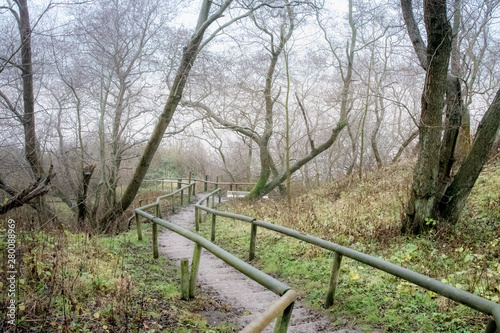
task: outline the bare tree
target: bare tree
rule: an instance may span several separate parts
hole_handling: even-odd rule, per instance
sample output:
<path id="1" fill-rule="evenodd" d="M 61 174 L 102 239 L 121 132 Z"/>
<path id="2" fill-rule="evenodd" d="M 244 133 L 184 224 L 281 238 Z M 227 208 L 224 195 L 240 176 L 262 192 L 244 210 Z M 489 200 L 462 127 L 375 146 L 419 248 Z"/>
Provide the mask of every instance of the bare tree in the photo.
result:
<path id="1" fill-rule="evenodd" d="M 276 110 L 282 89 L 276 88 L 277 65 L 285 49 L 286 44 L 290 41 L 297 20 L 294 7 L 286 5 L 284 9 L 279 9 L 281 15 L 276 14 L 272 16 L 282 19 L 274 29 L 268 24 L 271 20 L 264 18 L 253 18 L 254 23 L 260 33 L 266 37 L 264 46 L 269 54 L 268 63 L 265 76 L 263 93 L 264 101 L 261 130 L 257 131 L 252 127 L 244 126 L 230 120 L 216 112 L 207 104 L 200 101 L 185 101 L 185 105 L 200 109 L 224 127 L 237 132 L 253 140 L 259 149 L 261 170 L 255 186 L 246 198 L 258 198 L 270 192 L 281 185 L 285 180 L 302 167 L 333 145 L 342 129 L 346 126 L 348 109 L 347 97 L 352 75 L 352 63 L 355 45 L 348 45 L 350 62 L 345 73 L 341 70 L 345 84 L 342 92 L 343 100 L 340 113 L 340 119 L 336 125 L 332 127 L 324 142 L 315 145 L 309 130 L 307 134 L 310 146 L 307 154 L 295 159 L 289 168 L 284 168 L 279 169 L 271 152 L 270 143 L 275 132 Z M 280 155 L 281 165 L 285 165 L 285 156 Z M 350 10 L 352 20 L 352 5 Z M 355 25 L 351 19 L 352 27 Z M 285 140 L 285 134 L 281 137 Z"/>
<path id="2" fill-rule="evenodd" d="M 46 176 L 42 160 L 40 145 L 37 135 L 35 116 L 34 77 L 32 54 L 32 26 L 30 20 L 30 14 L 27 0 L 13 0 L 12 4 L 9 0 L 6 6 L 0 6 L 0 9 L 4 10 L 12 14 L 17 25 L 19 36 L 19 43 L 10 50 L 10 54 L 1 55 L 1 73 L 8 67 L 18 72 L 21 86 L 20 91 L 22 94 L 22 108 L 18 106 L 18 99 L 16 95 L 13 99 L 7 92 L 0 91 L 0 97 L 3 103 L 12 114 L 17 121 L 22 125 L 24 133 L 24 148 L 25 158 L 31 171 L 31 175 L 33 179 L 37 180 L 24 191 L 14 198 L 18 198 L 26 191 L 28 200 L 17 200 L 17 204 L 27 202 L 37 196 L 37 211 L 41 223 L 54 216 L 46 205 L 42 195 L 49 190 L 45 188 L 40 189 L 40 186 L 47 187 L 53 176 L 52 168 L 50 173 Z M 48 11 L 53 6 L 50 3 L 44 12 Z M 33 196 L 33 189 L 38 194 Z M 45 181 L 41 181 L 45 176 Z"/>
<path id="3" fill-rule="evenodd" d="M 99 109 L 100 113 L 98 125 L 100 166 L 99 170 L 100 176 L 99 185 L 101 189 L 96 197 L 94 211 L 99 207 L 105 211 L 115 207 L 118 199 L 117 190 L 122 161 L 126 157 L 125 152 L 132 146 L 138 143 L 131 135 L 129 129 L 135 125 L 135 131 L 140 132 L 137 125 L 137 119 L 145 114 L 149 110 L 139 107 L 140 103 L 148 104 L 140 97 L 146 93 L 147 85 L 144 75 L 149 71 L 148 58 L 152 57 L 155 51 L 155 47 L 151 41 L 161 30 L 164 26 L 166 17 L 160 15 L 163 9 L 158 1 L 125 2 L 121 1 L 109 1 L 94 5 L 78 18 L 76 30 L 80 41 L 86 45 L 92 58 L 91 67 L 100 83 L 99 89 L 95 92 L 99 99 Z M 100 192 L 104 193 L 102 198 Z"/>
<path id="4" fill-rule="evenodd" d="M 218 5 L 208 0 L 203 0 L 195 30 L 184 49 L 182 58 L 174 79 L 169 95 L 162 112 L 158 118 L 158 121 L 143 152 L 132 179 L 128 185 L 120 200 L 114 207 L 109 210 L 101 220 L 101 224 L 105 225 L 119 216 L 129 207 L 135 197 L 146 174 L 150 164 L 167 128 L 170 123 L 180 101 L 190 73 L 191 69 L 203 43 L 208 43 L 215 35 L 211 36 L 204 41 L 204 35 L 208 28 L 217 20 L 222 17 L 227 8 L 231 5 L 232 0 L 227 0 Z M 239 18 L 238 17 L 223 25 L 222 27 L 226 26 Z M 211 11 L 212 5 L 219 6 Z M 221 30 L 216 30 L 215 34 L 219 31 Z"/>

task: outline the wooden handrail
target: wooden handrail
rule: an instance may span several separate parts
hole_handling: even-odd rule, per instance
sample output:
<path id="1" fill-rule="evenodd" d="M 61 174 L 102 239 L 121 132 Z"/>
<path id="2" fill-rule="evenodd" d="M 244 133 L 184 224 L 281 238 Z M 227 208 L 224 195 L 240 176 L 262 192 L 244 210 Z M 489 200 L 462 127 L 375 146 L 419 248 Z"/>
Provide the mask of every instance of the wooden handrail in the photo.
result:
<path id="1" fill-rule="evenodd" d="M 252 225 L 250 248 L 250 260 L 252 260 L 255 254 L 256 233 L 256 227 L 262 227 L 295 238 L 331 251 L 335 254 L 331 275 L 329 290 L 326 296 L 325 307 L 332 306 L 342 256 L 346 256 L 357 261 L 364 263 L 377 269 L 398 277 L 465 305 L 471 308 L 492 316 L 486 328 L 486 333 L 500 333 L 500 304 L 494 302 L 454 287 L 429 277 L 364 253 L 330 242 L 320 238 L 305 234 L 295 230 L 255 219 L 255 218 L 238 214 L 216 210 L 214 205 L 215 197 L 212 201 L 212 208 L 208 204 L 208 199 L 218 193 L 220 194 L 221 189 L 217 188 L 197 202 L 195 206 L 196 212 L 196 230 L 199 231 L 199 222 L 201 219 L 201 209 L 212 215 L 212 242 L 215 237 L 215 216 L 227 217 L 249 223 Z M 194 179 L 194 181 L 221 185 L 222 183 Z M 207 199 L 207 206 L 202 204 Z M 152 205 L 148 205 L 141 208 L 147 208 Z"/>
<path id="2" fill-rule="evenodd" d="M 222 216 L 249 223 L 252 225 L 249 260 L 252 260 L 255 254 L 256 232 L 256 227 L 262 227 L 320 247 L 324 249 L 332 251 L 335 255 L 331 274 L 329 290 L 326 296 L 325 307 L 332 306 L 337 283 L 340 264 L 343 255 L 345 256 L 373 267 L 380 270 L 401 278 L 450 299 L 465 305 L 471 308 L 493 317 L 487 326 L 485 333 L 500 333 L 500 304 L 457 288 L 432 278 L 391 263 L 381 259 L 334 243 L 323 239 L 299 232 L 295 230 L 256 219 L 252 217 L 242 215 L 218 210 L 202 205 L 200 200 L 195 206 L 197 210 L 203 210 L 215 216 Z M 201 216 L 201 211 L 198 211 L 197 216 Z M 216 224 L 212 223 L 212 230 Z M 214 229 L 211 234 L 215 234 Z"/>
<path id="3" fill-rule="evenodd" d="M 266 328 L 272 321 L 281 315 L 285 315 L 285 311 L 287 308 L 293 308 L 293 304 L 298 296 L 297 292 L 293 290 L 289 290 L 281 297 L 268 308 L 265 312 L 260 315 L 245 327 L 240 333 L 255 333 L 260 332 Z M 281 327 L 282 323 L 278 321 L 276 324 L 275 332 L 283 330 L 283 328 L 286 333 L 286 328 Z M 291 313 L 291 309 L 289 310 Z"/>
<path id="4" fill-rule="evenodd" d="M 285 284 L 261 271 L 231 254 L 204 238 L 192 232 L 177 226 L 161 218 L 160 203 L 161 199 L 171 196 L 180 191 L 195 185 L 195 181 L 193 183 L 172 193 L 157 197 L 156 202 L 134 209 L 137 223 L 138 238 L 142 241 L 142 234 L 139 216 L 144 217 L 153 223 L 153 252 L 154 258 L 158 258 L 157 225 L 162 226 L 196 243 L 193 256 L 191 273 L 189 279 L 189 292 L 186 291 L 187 277 L 187 266 L 184 261 L 184 273 L 182 293 L 185 298 L 187 293 L 193 298 L 198 273 L 198 269 L 201 252 L 202 247 L 245 275 L 274 293 L 281 296 L 279 300 L 275 302 L 260 316 L 244 328 L 243 332 L 260 332 L 275 319 L 277 318 L 274 333 L 286 333 L 293 308 L 294 302 L 298 294 Z M 204 200 L 208 200 L 212 195 L 212 206 L 214 206 L 216 193 L 220 195 L 220 187 L 200 200 L 195 206 L 199 206 Z M 155 215 L 151 215 L 143 210 L 155 207 Z M 198 211 L 197 209 L 196 220 L 198 224 Z M 213 223 L 213 231 L 215 226 Z"/>

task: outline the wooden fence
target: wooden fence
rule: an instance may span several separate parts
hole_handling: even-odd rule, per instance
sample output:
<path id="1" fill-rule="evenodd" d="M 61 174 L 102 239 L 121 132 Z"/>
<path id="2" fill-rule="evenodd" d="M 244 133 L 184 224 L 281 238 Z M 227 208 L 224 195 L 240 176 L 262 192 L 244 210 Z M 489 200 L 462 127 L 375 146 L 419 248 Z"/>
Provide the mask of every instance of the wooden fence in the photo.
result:
<path id="1" fill-rule="evenodd" d="M 500 304 L 494 302 L 454 287 L 429 277 L 364 253 L 309 235 L 284 227 L 239 214 L 216 210 L 216 200 L 220 204 L 222 190 L 219 185 L 235 185 L 235 183 L 221 183 L 208 181 L 208 176 L 203 179 L 194 179 L 190 176 L 188 185 L 184 189 L 192 186 L 192 193 L 196 188 L 195 182 L 203 183 L 203 189 L 207 193 L 209 184 L 214 184 L 214 190 L 203 197 L 195 204 L 195 230 L 199 231 L 203 211 L 212 215 L 211 224 L 211 241 L 215 241 L 216 231 L 216 216 L 221 216 L 251 224 L 251 229 L 249 253 L 249 261 L 254 260 L 257 240 L 257 228 L 259 227 L 274 231 L 320 247 L 333 252 L 333 259 L 329 285 L 324 304 L 326 308 L 332 306 L 336 290 L 341 263 L 343 256 L 353 259 L 400 278 L 486 314 L 491 316 L 486 328 L 485 333 L 500 333 Z M 282 296 L 281 300 L 271 306 L 267 312 L 257 319 L 253 326 L 244 332 L 259 332 L 264 328 L 263 324 L 271 313 L 282 310 L 284 304 L 288 304 L 281 314 L 275 332 L 286 332 L 290 315 L 293 308 L 293 301 L 288 302 L 288 298 L 296 299 L 289 295 L 285 297 L 287 289 L 274 290 L 265 285 L 274 278 L 267 276 L 260 281 L 255 280 Z M 171 230 L 180 234 L 179 228 L 161 219 L 159 207 L 161 199 L 178 192 L 178 191 L 159 197 L 155 203 L 141 207 L 135 210 L 136 214 L 136 220 L 139 221 L 138 214 L 153 222 L 153 247 L 157 246 L 155 225 L 159 224 Z M 186 231 L 182 231 L 185 237 L 191 239 L 201 246 L 216 252 L 223 251 L 227 254 L 218 257 L 222 259 L 231 255 L 200 236 Z M 229 265 L 231 265 L 253 279 L 255 268 L 245 263 L 245 268 L 241 270 L 237 266 L 241 264 L 241 260 Z M 155 216 L 148 214 L 143 210 L 157 206 Z M 138 238 L 142 239 L 139 222 L 137 222 Z M 154 253 L 157 258 L 157 247 Z M 186 179 L 178 179 L 179 183 Z M 264 273 L 257 270 L 259 275 Z M 249 183 L 237 183 L 247 185 Z M 253 270 L 246 266 L 250 266 Z"/>

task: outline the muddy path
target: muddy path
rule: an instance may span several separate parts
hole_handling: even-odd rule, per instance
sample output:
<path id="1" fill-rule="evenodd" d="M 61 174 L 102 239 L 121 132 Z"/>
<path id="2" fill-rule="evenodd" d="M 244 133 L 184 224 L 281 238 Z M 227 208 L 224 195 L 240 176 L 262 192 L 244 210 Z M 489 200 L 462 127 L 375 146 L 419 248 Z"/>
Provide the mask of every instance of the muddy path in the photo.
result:
<path id="1" fill-rule="evenodd" d="M 197 288 L 201 288 L 220 302 L 230 305 L 230 317 L 229 321 L 235 323 L 240 330 L 257 316 L 268 308 L 273 301 L 278 300 L 278 296 L 263 287 L 228 265 L 203 248 L 200 263 Z M 299 299 L 295 304 L 288 331 L 297 333 L 328 332 L 354 333 L 361 331 L 357 330 L 335 328 L 324 314 L 307 309 Z M 164 228 L 159 235 L 158 244 L 161 253 L 180 265 L 180 259 L 187 257 L 191 262 L 194 246 L 193 242 Z M 190 231 L 194 228 L 194 204 L 181 209 L 178 213 L 170 215 L 167 219 L 171 222 Z M 205 316 L 213 323 L 226 318 L 216 313 L 206 313 Z M 271 323 L 263 332 L 272 332 L 275 323 Z"/>

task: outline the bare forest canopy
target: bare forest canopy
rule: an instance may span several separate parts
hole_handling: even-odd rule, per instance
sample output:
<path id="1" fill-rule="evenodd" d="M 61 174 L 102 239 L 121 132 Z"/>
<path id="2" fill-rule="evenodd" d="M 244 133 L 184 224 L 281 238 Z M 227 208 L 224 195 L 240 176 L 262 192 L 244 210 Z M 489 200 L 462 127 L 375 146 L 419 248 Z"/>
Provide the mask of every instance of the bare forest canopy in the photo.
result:
<path id="1" fill-rule="evenodd" d="M 115 221 L 133 204 L 143 179 L 211 174 L 229 180 L 257 183 L 249 195 L 255 199 L 276 190 L 282 193 L 299 185 L 309 187 L 347 175 L 360 175 L 403 158 L 419 156 L 403 231 L 420 233 L 425 218 L 457 220 L 466 198 L 495 142 L 500 121 L 499 82 L 500 24 L 499 0 L 396 0 L 384 1 L 352 0 L 332 1 L 310 0 L 224 0 L 212 1 L 162 0 L 56 1 L 0 0 L 0 88 L 0 188 L 6 203 L 15 198 L 37 210 L 38 226 L 57 218 L 46 202 L 47 192 L 69 210 L 77 228 L 106 232 L 116 227 Z M 448 212 L 442 207 L 451 201 L 455 208 Z"/>

